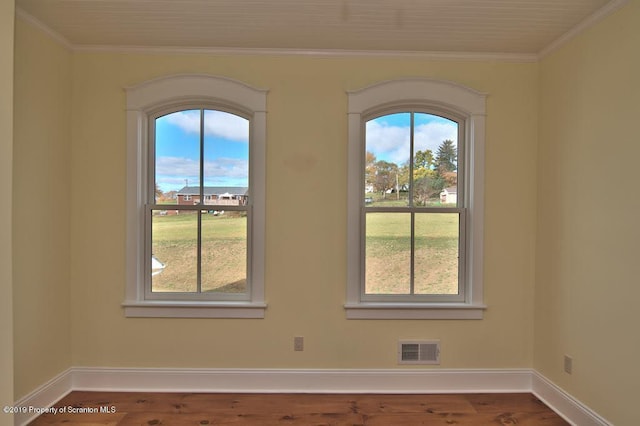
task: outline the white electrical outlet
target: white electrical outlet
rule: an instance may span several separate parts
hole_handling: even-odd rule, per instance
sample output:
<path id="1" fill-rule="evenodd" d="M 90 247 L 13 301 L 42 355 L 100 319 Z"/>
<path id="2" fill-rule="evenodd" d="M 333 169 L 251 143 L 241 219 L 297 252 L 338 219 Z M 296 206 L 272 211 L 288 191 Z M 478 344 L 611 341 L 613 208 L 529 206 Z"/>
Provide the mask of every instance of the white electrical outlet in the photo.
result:
<path id="1" fill-rule="evenodd" d="M 566 355 L 564 355 L 564 372 L 568 374 L 572 374 L 572 364 L 573 360 L 570 356 Z"/>
<path id="2" fill-rule="evenodd" d="M 294 337 L 294 351 L 303 351 L 304 349 L 304 337 L 300 336 L 296 336 L 298 337 Z"/>

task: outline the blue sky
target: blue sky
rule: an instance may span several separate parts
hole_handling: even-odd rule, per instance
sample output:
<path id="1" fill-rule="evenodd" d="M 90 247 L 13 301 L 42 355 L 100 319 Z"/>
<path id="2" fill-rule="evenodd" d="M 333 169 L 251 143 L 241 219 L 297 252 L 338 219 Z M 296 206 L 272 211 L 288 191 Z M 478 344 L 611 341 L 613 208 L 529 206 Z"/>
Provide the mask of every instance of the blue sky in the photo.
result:
<path id="1" fill-rule="evenodd" d="M 383 116 L 370 120 L 366 124 L 366 150 L 374 153 L 377 159 L 392 162 L 402 166 L 411 157 L 410 150 L 410 113 L 398 113 Z M 415 151 L 430 149 L 435 156 L 440 145 L 445 140 L 452 140 L 457 146 L 458 130 L 458 124 L 452 121 L 435 115 L 420 113 L 415 113 L 414 117 L 415 121 L 414 147 Z"/>
<path id="2" fill-rule="evenodd" d="M 180 190 L 188 182 L 189 186 L 198 186 L 201 179 L 199 170 L 200 152 L 200 110 L 194 110 L 176 112 L 156 119 L 156 182 L 162 191 Z M 204 124 L 204 185 L 209 186 L 248 186 L 249 120 L 226 112 L 206 110 Z M 375 154 L 377 159 L 393 162 L 401 166 L 409 159 L 410 121 L 410 113 L 398 113 L 384 116 L 368 121 L 366 141 L 367 149 Z M 435 115 L 415 113 L 415 150 L 431 149 L 435 155 L 440 144 L 447 138 L 457 143 L 457 123 Z"/>
<path id="3" fill-rule="evenodd" d="M 156 182 L 162 191 L 178 190 L 186 185 L 195 186 L 200 185 L 200 110 L 189 110 L 170 114 L 156 119 Z M 209 186 L 248 186 L 249 121 L 241 117 L 226 112 L 206 110 L 204 120 L 204 185 Z"/>

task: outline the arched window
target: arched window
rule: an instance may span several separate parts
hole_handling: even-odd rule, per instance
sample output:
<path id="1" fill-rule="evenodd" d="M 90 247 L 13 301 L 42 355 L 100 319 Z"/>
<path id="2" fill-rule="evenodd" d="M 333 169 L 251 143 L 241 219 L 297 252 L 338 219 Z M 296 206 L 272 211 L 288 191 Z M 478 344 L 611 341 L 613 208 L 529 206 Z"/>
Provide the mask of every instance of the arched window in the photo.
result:
<path id="1" fill-rule="evenodd" d="M 229 79 L 199 75 L 181 75 L 150 81 L 127 90 L 128 136 L 127 297 L 124 305 L 127 316 L 211 317 L 264 317 L 264 205 L 266 93 Z"/>
<path id="2" fill-rule="evenodd" d="M 384 82 L 349 94 L 348 271 L 347 318 L 481 318 L 484 307 L 482 300 L 482 220 L 484 129 L 485 95 L 449 82 L 413 79 Z"/>

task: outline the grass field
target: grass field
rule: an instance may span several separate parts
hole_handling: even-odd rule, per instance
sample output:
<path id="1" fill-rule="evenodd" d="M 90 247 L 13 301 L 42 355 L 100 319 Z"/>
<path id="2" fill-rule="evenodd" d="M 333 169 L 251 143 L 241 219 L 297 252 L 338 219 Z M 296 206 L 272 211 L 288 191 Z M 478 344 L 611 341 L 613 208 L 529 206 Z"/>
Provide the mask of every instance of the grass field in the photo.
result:
<path id="1" fill-rule="evenodd" d="M 246 291 L 246 217 L 231 213 L 220 216 L 202 213 L 202 292 L 242 293 Z M 176 292 L 195 292 L 197 288 L 197 213 L 183 212 L 179 215 L 153 216 L 153 253 L 159 261 L 165 264 L 163 272 L 153 277 L 152 285 L 153 291 Z"/>
<path id="2" fill-rule="evenodd" d="M 368 213 L 366 217 L 366 260 L 365 269 L 367 294 L 410 294 L 411 243 L 410 213 Z M 415 226 L 414 293 L 419 294 L 458 294 L 458 215 L 454 213 L 416 213 Z"/>
<path id="3" fill-rule="evenodd" d="M 366 219 L 366 294 L 408 294 L 410 289 L 410 214 L 368 213 Z M 458 254 L 458 215 L 454 213 L 425 213 L 416 215 L 414 292 L 418 294 L 457 294 Z M 202 213 L 202 292 L 242 293 L 246 291 L 246 217 L 227 213 L 221 217 Z M 195 292 L 197 288 L 197 213 L 182 213 L 178 215 L 153 216 L 153 255 L 166 266 L 163 272 L 153 277 L 152 285 L 153 291 L 166 292 Z"/>

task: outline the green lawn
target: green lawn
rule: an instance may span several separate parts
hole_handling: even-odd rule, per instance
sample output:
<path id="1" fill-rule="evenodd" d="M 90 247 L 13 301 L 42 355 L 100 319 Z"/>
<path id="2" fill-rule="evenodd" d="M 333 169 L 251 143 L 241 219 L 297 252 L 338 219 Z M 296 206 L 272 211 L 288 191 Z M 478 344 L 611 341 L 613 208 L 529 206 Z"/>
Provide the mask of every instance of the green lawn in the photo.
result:
<path id="1" fill-rule="evenodd" d="M 365 269 L 367 294 L 410 294 L 411 245 L 410 214 L 386 213 L 368 213 L 366 219 L 366 262 Z M 416 294 L 458 294 L 458 215 L 454 213 L 422 213 L 416 215 L 415 229 L 414 290 Z"/>
<path id="2" fill-rule="evenodd" d="M 246 291 L 246 217 L 231 213 L 220 216 L 202 214 L 202 291 L 208 292 L 241 293 Z M 152 287 L 154 291 L 193 292 L 197 290 L 197 213 L 183 212 L 179 215 L 153 216 L 153 255 L 166 266 L 163 272 L 153 277 Z"/>
<path id="3" fill-rule="evenodd" d="M 409 294 L 410 266 L 410 214 L 384 213 L 368 213 L 366 219 L 366 293 L 371 294 Z M 415 292 L 419 294 L 456 294 L 458 277 L 458 215 L 454 213 L 422 213 L 416 215 L 415 256 Z M 246 217 L 228 212 L 221 216 L 202 214 L 202 290 L 212 292 L 241 293 L 246 291 Z M 179 215 L 153 216 L 153 255 L 166 265 L 163 272 L 153 277 L 153 291 L 176 292 L 195 292 L 197 283 L 197 213 L 183 212 Z"/>

